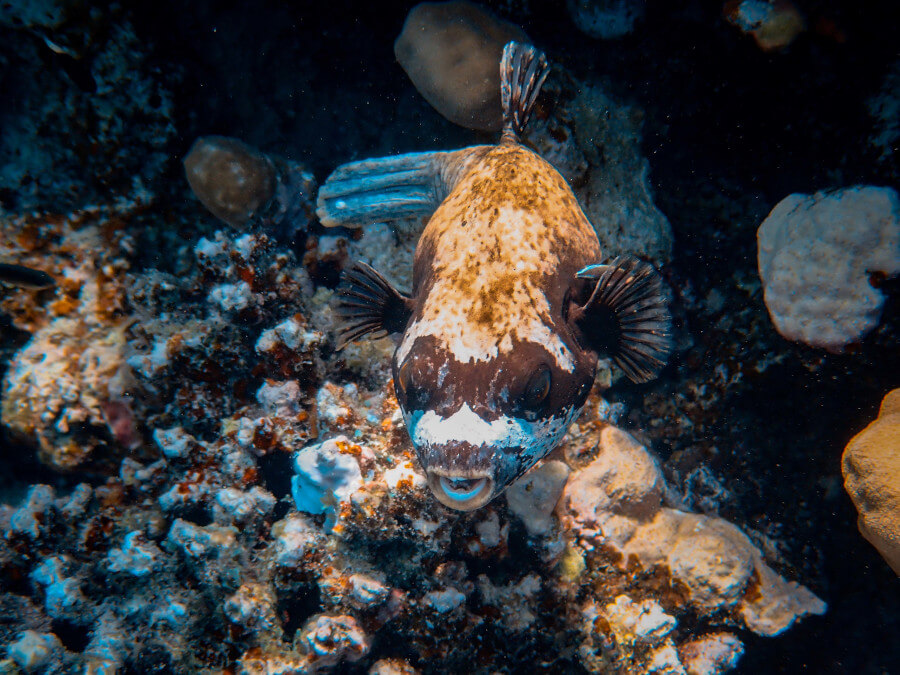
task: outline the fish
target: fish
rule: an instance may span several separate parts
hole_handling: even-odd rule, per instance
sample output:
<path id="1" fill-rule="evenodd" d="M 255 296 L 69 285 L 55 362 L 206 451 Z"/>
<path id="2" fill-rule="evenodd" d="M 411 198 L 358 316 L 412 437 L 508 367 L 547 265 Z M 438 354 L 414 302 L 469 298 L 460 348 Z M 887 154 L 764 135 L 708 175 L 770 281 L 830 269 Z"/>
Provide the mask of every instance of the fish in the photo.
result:
<path id="1" fill-rule="evenodd" d="M 55 279 L 49 274 L 43 271 L 19 265 L 8 263 L 0 263 L 0 282 L 19 287 L 35 290 L 41 290 L 54 287 L 56 283 Z"/>
<path id="2" fill-rule="evenodd" d="M 448 151 L 413 153 L 358 161 L 339 166 L 320 187 L 316 210 L 322 225 L 351 227 L 415 216 L 429 218 L 414 252 L 411 293 L 400 292 L 378 271 L 361 261 L 345 270 L 338 290 L 339 348 L 365 337 L 400 336 L 391 364 L 396 398 L 428 485 L 437 500 L 453 510 L 470 511 L 486 505 L 557 446 L 587 401 L 601 355 L 610 357 L 633 382 L 648 382 L 660 373 L 672 348 L 671 321 L 665 284 L 654 266 L 629 255 L 605 260 L 597 235 L 563 176 L 520 140 L 549 67 L 545 55 L 533 46 L 512 41 L 505 46 L 500 66 L 504 126 L 499 143 Z"/>

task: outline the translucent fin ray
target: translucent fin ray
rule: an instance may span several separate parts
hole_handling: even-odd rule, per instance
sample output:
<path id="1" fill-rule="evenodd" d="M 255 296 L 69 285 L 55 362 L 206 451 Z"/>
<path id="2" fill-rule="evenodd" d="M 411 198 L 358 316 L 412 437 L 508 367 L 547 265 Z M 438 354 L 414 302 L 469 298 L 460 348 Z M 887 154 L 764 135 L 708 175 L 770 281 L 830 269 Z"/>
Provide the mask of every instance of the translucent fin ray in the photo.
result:
<path id="1" fill-rule="evenodd" d="M 345 271 L 337 291 L 339 299 L 335 309 L 341 325 L 338 330 L 338 348 L 341 349 L 349 343 L 367 335 L 378 337 L 404 330 L 411 315 L 411 300 L 405 295 L 396 290 L 386 278 L 366 263 L 356 262 L 351 268 Z"/>
<path id="2" fill-rule="evenodd" d="M 575 277 L 596 279 L 597 283 L 589 299 L 579 311 L 579 324 L 586 337 L 598 351 L 606 352 L 633 382 L 646 382 L 657 376 L 664 366 L 672 349 L 671 322 L 663 281 L 658 272 L 651 265 L 631 256 L 620 256 L 603 265 L 591 265 L 578 272 Z"/>
<path id="3" fill-rule="evenodd" d="M 506 44 L 504 48 L 500 67 L 501 89 L 501 100 L 504 120 L 503 139 L 514 139 L 519 137 L 526 126 L 539 92 L 549 72 L 549 67 L 545 54 L 533 46 L 513 41 Z"/>
<path id="4" fill-rule="evenodd" d="M 410 217 L 430 215 L 445 197 L 446 193 L 441 179 L 442 167 L 446 152 L 424 152 L 364 160 L 345 164 L 337 168 L 320 188 L 317 201 L 317 214 L 323 225 L 330 227 L 336 226 L 357 227 L 379 221 L 389 221 Z"/>

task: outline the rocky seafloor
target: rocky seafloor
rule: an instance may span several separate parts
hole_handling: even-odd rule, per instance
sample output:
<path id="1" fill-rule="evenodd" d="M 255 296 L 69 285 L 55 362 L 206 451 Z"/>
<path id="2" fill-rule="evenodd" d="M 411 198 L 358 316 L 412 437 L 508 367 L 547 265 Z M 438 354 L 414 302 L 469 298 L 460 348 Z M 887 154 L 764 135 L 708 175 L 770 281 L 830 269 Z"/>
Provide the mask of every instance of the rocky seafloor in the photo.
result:
<path id="1" fill-rule="evenodd" d="M 741 24 L 752 8 L 721 2 L 524 2 L 487 2 L 496 15 L 522 27 L 554 65 L 526 139 L 570 181 L 607 252 L 637 254 L 656 263 L 671 287 L 677 347 L 660 379 L 634 386 L 604 362 L 584 411 L 558 449 L 497 500 L 473 513 L 452 512 L 430 497 L 393 397 L 389 338 L 336 350 L 334 296 L 341 270 L 356 259 L 370 263 L 407 289 L 420 222 L 376 223 L 358 230 L 326 230 L 315 219 L 316 186 L 340 163 L 372 156 L 493 142 L 494 136 L 453 125 L 426 103 L 394 58 L 393 44 L 413 3 L 210 3 L 94 6 L 85 2 L 0 3 L 0 260 L 49 272 L 58 282 L 48 290 L 0 286 L 0 671 L 65 673 L 330 672 L 891 673 L 900 667 L 900 582 L 857 528 L 857 509 L 842 487 L 841 452 L 900 381 L 898 286 L 889 269 L 861 266 L 880 306 L 864 332 L 837 351 L 786 340 L 773 322 L 775 283 L 763 287 L 757 264 L 757 229 L 789 193 L 837 195 L 854 185 L 898 187 L 898 11 L 887 3 L 749 3 L 792 8 L 769 33 Z M 277 184 L 271 205 L 238 224 L 212 215 L 190 190 L 182 163 L 198 137 L 241 139 Z"/>

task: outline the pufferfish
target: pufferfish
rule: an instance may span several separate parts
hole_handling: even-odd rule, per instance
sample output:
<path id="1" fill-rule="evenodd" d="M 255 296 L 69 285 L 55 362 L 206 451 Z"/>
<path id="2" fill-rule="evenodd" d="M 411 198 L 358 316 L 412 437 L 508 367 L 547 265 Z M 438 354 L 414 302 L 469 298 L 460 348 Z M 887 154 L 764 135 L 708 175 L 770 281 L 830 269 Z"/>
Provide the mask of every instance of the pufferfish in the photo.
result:
<path id="1" fill-rule="evenodd" d="M 400 338 L 392 362 L 394 389 L 412 442 L 432 493 L 445 506 L 466 512 L 490 502 L 555 447 L 583 407 L 594 380 L 599 354 L 609 355 L 632 381 L 644 382 L 659 374 L 671 349 L 670 322 L 663 283 L 653 266 L 627 256 L 605 262 L 597 235 L 562 175 L 519 139 L 549 68 L 544 54 L 532 46 L 514 42 L 505 46 L 500 67 L 504 127 L 500 143 L 447 152 L 414 153 L 349 163 L 336 169 L 319 191 L 317 213 L 324 226 L 353 226 L 414 216 L 430 216 L 414 253 L 412 292 L 404 295 L 371 266 L 358 262 L 343 275 L 337 310 L 342 321 L 339 346 L 367 335 L 399 334 Z"/>

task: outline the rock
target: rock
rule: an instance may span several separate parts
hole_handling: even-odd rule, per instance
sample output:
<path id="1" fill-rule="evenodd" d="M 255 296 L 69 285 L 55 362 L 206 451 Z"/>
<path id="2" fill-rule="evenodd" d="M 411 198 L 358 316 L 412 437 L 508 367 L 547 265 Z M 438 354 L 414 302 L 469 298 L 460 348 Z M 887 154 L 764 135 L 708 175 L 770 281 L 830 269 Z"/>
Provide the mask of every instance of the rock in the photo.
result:
<path id="1" fill-rule="evenodd" d="M 565 463 L 557 460 L 550 460 L 544 462 L 531 470 L 522 478 L 513 484 L 505 493 L 509 509 L 522 520 L 530 536 L 546 534 L 552 526 L 553 522 L 552 514 L 561 495 L 570 472 Z"/>
<path id="2" fill-rule="evenodd" d="M 895 572 L 900 576 L 900 388 L 891 391 L 884 398 L 877 418 L 850 440 L 843 453 L 842 466 L 845 486 L 859 513 L 858 525 L 860 532 L 881 554 Z"/>
<path id="3" fill-rule="evenodd" d="M 366 655 L 371 647 L 369 639 L 353 617 L 348 615 L 339 615 L 319 614 L 309 620 L 295 639 L 301 649 L 311 656 L 315 657 L 317 667 L 329 667 L 344 661 L 357 661 Z"/>
<path id="4" fill-rule="evenodd" d="M 240 226 L 247 222 L 257 210 L 269 201 L 275 193 L 276 172 L 273 162 L 260 152 L 236 139 L 218 136 L 197 138 L 184 160 L 185 173 L 193 193 L 211 213 L 224 222 L 234 226 Z"/>
<path id="5" fill-rule="evenodd" d="M 394 46 L 395 56 L 423 97 L 442 115 L 452 122 L 468 128 L 485 131 L 498 131 L 502 126 L 502 114 L 500 102 L 500 61 L 504 45 L 511 40 L 528 42 L 529 38 L 519 27 L 501 20 L 475 4 L 462 1 L 420 3 L 412 9 Z"/>
<path id="6" fill-rule="evenodd" d="M 878 323 L 884 299 L 883 294 L 869 283 L 870 275 L 877 272 L 890 276 L 900 273 L 900 198 L 894 189 L 863 186 L 856 186 L 832 192 L 819 192 L 813 195 L 792 194 L 779 202 L 759 227 L 757 234 L 759 274 L 764 288 L 765 303 L 778 333 L 789 339 L 838 353 L 851 343 L 859 340 Z"/>
<path id="7" fill-rule="evenodd" d="M 744 646 L 738 638 L 728 633 L 716 633 L 707 635 L 683 645 L 679 650 L 682 663 L 689 675 L 719 675 L 735 668 L 744 651 Z"/>
<path id="8" fill-rule="evenodd" d="M 566 115 L 572 119 L 568 124 L 590 168 L 582 184 L 573 187 L 586 216 L 594 227 L 605 255 L 633 254 L 661 263 L 669 260 L 673 242 L 672 228 L 667 218 L 654 203 L 650 179 L 650 165 L 642 150 L 642 134 L 643 112 L 639 109 L 616 100 L 600 86 L 585 84 L 579 87 L 572 101 L 566 105 Z"/>
<path id="9" fill-rule="evenodd" d="M 762 51 L 776 51 L 784 48 L 791 44 L 797 36 L 805 30 L 805 21 L 802 14 L 790 0 L 728 0 L 723 9 L 723 14 L 730 23 L 736 26 L 743 32 L 752 36 Z"/>
<path id="10" fill-rule="evenodd" d="M 690 605 L 704 613 L 735 607 L 750 630 L 766 636 L 778 635 L 803 615 L 824 613 L 826 605 L 806 588 L 779 576 L 764 561 L 761 553 L 737 527 L 721 518 L 687 512 L 662 506 L 665 483 L 656 461 L 634 438 L 614 427 L 606 426 L 599 433 L 599 454 L 589 463 L 571 474 L 562 499 L 562 509 L 576 533 L 591 546 L 602 544 L 618 550 L 625 561 L 634 558 L 646 569 L 656 566 L 666 567 L 674 578 L 688 588 Z M 745 593 L 754 579 L 753 594 Z"/>

